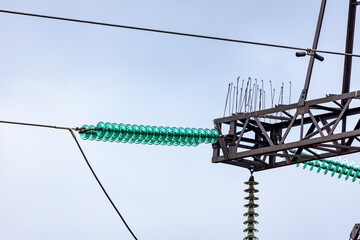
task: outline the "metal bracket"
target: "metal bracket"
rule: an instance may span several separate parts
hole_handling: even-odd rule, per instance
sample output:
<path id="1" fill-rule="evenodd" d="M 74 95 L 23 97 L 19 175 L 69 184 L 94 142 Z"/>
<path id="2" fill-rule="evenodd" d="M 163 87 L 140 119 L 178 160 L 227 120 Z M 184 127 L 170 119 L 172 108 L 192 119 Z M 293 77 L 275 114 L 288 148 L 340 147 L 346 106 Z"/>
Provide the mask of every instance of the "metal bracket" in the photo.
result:
<path id="1" fill-rule="evenodd" d="M 353 228 L 352 232 L 350 234 L 350 240 L 358 240 L 358 239 L 360 235 L 360 224 L 355 224 L 355 226 Z"/>

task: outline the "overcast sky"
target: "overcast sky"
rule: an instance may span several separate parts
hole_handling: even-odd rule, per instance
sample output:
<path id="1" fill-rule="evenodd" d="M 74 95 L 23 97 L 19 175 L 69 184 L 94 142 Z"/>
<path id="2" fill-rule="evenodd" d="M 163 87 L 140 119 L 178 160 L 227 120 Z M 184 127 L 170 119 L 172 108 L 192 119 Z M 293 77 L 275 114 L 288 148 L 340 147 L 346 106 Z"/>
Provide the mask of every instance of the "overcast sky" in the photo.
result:
<path id="1" fill-rule="evenodd" d="M 295 51 L 113 28 L 12 15 L 0 13 L 0 120 L 18 121 L 74 127 L 101 121 L 134 124 L 212 128 L 214 118 L 222 117 L 228 83 L 239 77 L 246 79 L 250 77 L 273 82 L 278 91 L 282 83 L 292 82 L 292 102 L 296 102 L 303 87 L 309 58 L 295 58 Z M 81 144 L 99 177 L 139 240 L 183 240 L 187 239 L 232 240 L 243 238 L 246 186 L 242 183 L 250 177 L 248 170 L 232 166 L 211 163 L 212 147 L 204 144 L 197 147 L 171 147 L 80 141 Z M 71 136 L 67 131 L 0 124 L 0 238 L 9 240 L 32 239 L 132 239 L 93 178 Z M 321 0 L 288 1 L 284 0 L 266 1 L 164 1 L 64 0 L 60 1 L 30 0 L 1 0 L 0 9 L 20 11 L 152 28 L 311 48 Z M 259 182 L 258 235 L 259 239 L 347 239 L 355 223 L 360 221 L 356 200 L 360 198 L 359 184 L 290 166 L 256 173 L 254 178 Z M 348 5 L 347 1 L 328 0 L 318 49 L 344 52 Z M 343 57 L 324 55 L 325 62 L 316 62 L 308 98 L 317 98 L 341 92 Z M 360 90 L 360 75 L 359 60 L 354 58 L 351 90 Z M 358 32 L 356 28 L 354 53 L 360 53 Z M 359 164 L 359 154 L 343 157 Z"/>

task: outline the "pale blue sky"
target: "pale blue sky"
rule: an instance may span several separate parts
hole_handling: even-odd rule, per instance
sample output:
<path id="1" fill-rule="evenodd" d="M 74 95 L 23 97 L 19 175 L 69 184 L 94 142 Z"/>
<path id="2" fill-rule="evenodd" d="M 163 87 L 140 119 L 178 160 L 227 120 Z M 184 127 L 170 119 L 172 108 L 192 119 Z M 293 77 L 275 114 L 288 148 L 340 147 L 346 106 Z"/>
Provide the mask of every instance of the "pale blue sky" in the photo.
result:
<path id="1" fill-rule="evenodd" d="M 75 127 L 102 121 L 137 124 L 213 128 L 212 119 L 222 116 L 228 82 L 249 77 L 273 81 L 276 86 L 293 81 L 293 101 L 297 100 L 304 83 L 308 58 L 296 58 L 294 51 L 112 28 L 18 16 L 0 13 L 0 73 L 0 119 Z M 210 145 L 202 145 L 196 148 L 151 146 L 80 141 L 82 146 L 99 177 L 139 240 L 181 239 L 232 240 L 244 238 L 244 182 L 250 177 L 246 169 L 211 163 L 212 149 Z M 3 239 L 132 239 L 97 185 L 68 132 L 7 125 L 0 125 L 0 231 Z M 270 1 L 88 1 L 2 0 L 0 5 L 2 9 L 138 26 L 311 48 L 320 2 L 315 0 L 293 1 L 278 0 Z M 256 173 L 255 178 L 259 183 L 259 239 L 347 239 L 354 224 L 359 221 L 356 199 L 360 198 L 359 183 L 353 183 L 290 167 Z M 344 51 L 348 2 L 329 0 L 318 49 L 337 51 Z M 341 92 L 343 57 L 326 55 L 323 63 L 316 62 L 309 94 L 310 99 Z M 351 90 L 360 90 L 359 60 L 355 58 Z M 354 51 L 360 54 L 360 49 L 357 28 Z M 344 157 L 358 163 L 359 154 Z"/>

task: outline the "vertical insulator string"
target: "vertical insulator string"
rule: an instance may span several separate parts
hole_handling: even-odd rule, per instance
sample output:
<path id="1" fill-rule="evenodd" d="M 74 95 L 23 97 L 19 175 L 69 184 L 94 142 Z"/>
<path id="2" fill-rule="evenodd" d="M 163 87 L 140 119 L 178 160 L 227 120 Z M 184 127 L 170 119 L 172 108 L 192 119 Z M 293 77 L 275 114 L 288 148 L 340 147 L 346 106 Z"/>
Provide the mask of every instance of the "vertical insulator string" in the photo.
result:
<path id="1" fill-rule="evenodd" d="M 255 219 L 258 215 L 255 211 L 255 210 L 259 205 L 254 203 L 254 201 L 260 199 L 254 195 L 254 194 L 258 192 L 258 190 L 254 188 L 254 185 L 258 185 L 258 182 L 255 181 L 253 175 L 251 175 L 249 179 L 250 180 L 244 183 L 244 184 L 248 185 L 248 189 L 243 190 L 249 194 L 245 199 L 249 201 L 246 205 L 243 205 L 249 210 L 243 215 L 248 218 L 247 219 L 244 223 L 247 227 L 243 231 L 247 233 L 247 236 L 242 239 L 245 240 L 258 240 L 254 233 L 259 231 L 255 228 L 256 223 L 257 225 L 258 223 Z"/>

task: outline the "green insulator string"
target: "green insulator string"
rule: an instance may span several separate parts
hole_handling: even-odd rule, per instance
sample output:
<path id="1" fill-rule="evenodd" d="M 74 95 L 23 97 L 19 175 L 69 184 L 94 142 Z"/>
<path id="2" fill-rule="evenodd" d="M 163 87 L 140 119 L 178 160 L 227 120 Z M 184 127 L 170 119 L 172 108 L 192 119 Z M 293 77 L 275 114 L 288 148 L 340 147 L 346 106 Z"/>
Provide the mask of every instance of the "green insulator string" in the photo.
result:
<path id="1" fill-rule="evenodd" d="M 339 178 L 343 177 L 341 176 L 346 176 L 343 178 L 347 181 L 350 177 L 352 182 L 355 182 L 357 178 L 358 179 L 360 180 L 360 164 L 356 165 L 355 167 L 354 162 L 348 163 L 347 160 L 341 160 L 338 156 L 338 158 L 329 159 L 325 159 L 315 160 L 303 163 L 303 169 L 310 165 L 309 170 L 312 171 L 313 169 L 317 169 L 316 172 L 318 173 L 322 170 L 324 170 L 324 175 L 325 175 L 330 172 L 330 176 L 332 177 L 336 176 Z M 295 165 L 298 167 L 302 164 L 299 163 Z"/>
<path id="2" fill-rule="evenodd" d="M 197 146 L 202 143 L 216 143 L 219 138 L 219 134 L 216 129 L 188 128 L 164 127 L 138 125 L 134 124 L 133 125 L 120 123 L 121 124 L 106 122 L 108 123 L 99 122 L 96 126 L 92 125 L 84 125 L 79 129 L 80 135 L 83 140 L 92 140 L 108 142 L 128 143 L 156 145 L 181 146 Z"/>
<path id="3" fill-rule="evenodd" d="M 310 161 L 302 163 L 303 165 L 303 169 L 307 168 L 309 165 L 309 170 L 312 171 L 315 169 L 318 174 L 322 169 L 324 171 L 324 175 L 327 175 L 330 171 L 330 176 L 332 177 L 337 176 L 338 180 L 339 179 L 343 176 L 345 181 L 349 179 L 350 178 L 352 182 L 355 182 L 358 178 L 360 181 L 360 165 L 359 163 L 356 167 L 353 161 L 349 163 L 346 159 L 342 161 L 340 157 L 336 157 L 334 158 L 330 158 L 315 160 Z M 303 152 L 302 155 L 313 155 L 306 152 Z M 295 165 L 298 167 L 302 164 L 300 163 L 299 163 Z M 295 151 L 290 151 L 293 152 Z"/>
<path id="4" fill-rule="evenodd" d="M 247 227 L 242 231 L 247 233 L 247 236 L 242 239 L 245 240 L 257 240 L 259 239 L 255 236 L 255 232 L 258 232 L 254 225 L 259 223 L 254 219 L 259 215 L 255 212 L 255 210 L 259 205 L 254 203 L 254 201 L 260 199 L 253 194 L 258 192 L 259 191 L 253 187 L 259 183 L 255 181 L 253 176 L 251 175 L 250 180 L 246 182 L 243 184 L 249 185 L 248 189 L 243 190 L 248 193 L 250 194 L 244 198 L 249 201 L 248 204 L 244 205 L 248 210 L 244 215 L 247 219 L 244 223 Z"/>

